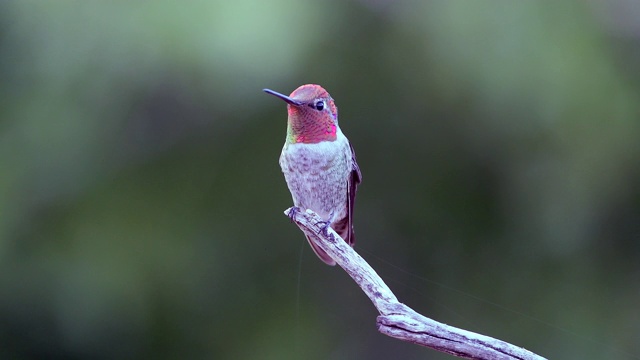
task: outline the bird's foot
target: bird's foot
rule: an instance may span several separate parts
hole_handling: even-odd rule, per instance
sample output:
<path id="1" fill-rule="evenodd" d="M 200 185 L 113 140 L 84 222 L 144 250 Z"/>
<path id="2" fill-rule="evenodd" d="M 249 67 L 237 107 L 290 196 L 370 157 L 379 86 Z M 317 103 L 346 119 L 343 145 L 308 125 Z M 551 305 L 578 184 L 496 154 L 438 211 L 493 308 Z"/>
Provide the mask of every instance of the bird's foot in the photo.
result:
<path id="1" fill-rule="evenodd" d="M 329 216 L 329 220 L 325 221 L 321 221 L 315 224 L 318 225 L 322 224 L 320 231 L 324 236 L 328 236 L 328 229 L 333 222 L 334 220 L 334 212 L 331 212 Z"/>
<path id="2" fill-rule="evenodd" d="M 320 221 L 315 224 L 317 225 L 321 225 L 320 229 L 320 233 L 324 235 L 324 236 L 328 236 L 328 228 L 330 227 L 331 223 L 330 221 Z"/>
<path id="3" fill-rule="evenodd" d="M 295 216 L 300 210 L 300 208 L 296 206 L 292 206 L 290 210 L 288 216 L 289 217 L 291 222 L 293 223 L 294 221 Z"/>

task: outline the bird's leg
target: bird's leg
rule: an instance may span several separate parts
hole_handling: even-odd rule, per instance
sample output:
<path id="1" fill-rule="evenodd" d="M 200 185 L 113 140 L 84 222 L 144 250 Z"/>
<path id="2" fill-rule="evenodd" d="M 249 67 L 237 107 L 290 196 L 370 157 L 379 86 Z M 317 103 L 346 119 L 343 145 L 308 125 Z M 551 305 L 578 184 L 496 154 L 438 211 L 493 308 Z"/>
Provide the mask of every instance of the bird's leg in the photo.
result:
<path id="1" fill-rule="evenodd" d="M 300 208 L 296 206 L 292 206 L 290 210 L 288 216 L 289 217 L 291 222 L 293 223 L 294 222 L 294 218 L 296 214 L 300 211 Z"/>
<path id="2" fill-rule="evenodd" d="M 320 229 L 320 231 L 324 236 L 328 236 L 328 228 L 330 227 L 331 223 L 330 221 L 321 221 L 316 224 L 323 224 Z"/>
<path id="3" fill-rule="evenodd" d="M 335 219 L 334 218 L 334 212 L 332 211 L 329 216 L 329 220 L 325 221 L 320 221 L 315 224 L 317 225 L 322 224 L 320 231 L 324 236 L 328 236 L 328 229 Z"/>

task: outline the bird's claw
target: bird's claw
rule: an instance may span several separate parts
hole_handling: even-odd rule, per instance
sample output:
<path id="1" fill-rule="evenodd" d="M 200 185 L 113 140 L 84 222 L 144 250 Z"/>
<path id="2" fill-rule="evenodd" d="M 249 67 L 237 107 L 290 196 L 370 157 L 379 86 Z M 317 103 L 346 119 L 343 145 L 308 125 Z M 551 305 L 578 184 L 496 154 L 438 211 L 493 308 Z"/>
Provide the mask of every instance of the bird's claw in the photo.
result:
<path id="1" fill-rule="evenodd" d="M 324 235 L 324 236 L 328 236 L 328 228 L 330 227 L 331 223 L 330 221 L 320 221 L 315 224 L 318 225 L 322 224 L 322 226 L 320 228 L 320 233 Z"/>
<path id="2" fill-rule="evenodd" d="M 289 217 L 291 222 L 293 223 L 294 221 L 295 216 L 300 210 L 300 208 L 296 206 L 292 206 L 288 214 L 288 218 Z"/>
<path id="3" fill-rule="evenodd" d="M 320 231 L 323 235 L 328 237 L 328 229 L 332 223 L 334 219 L 334 212 L 332 211 L 329 216 L 329 219 L 326 221 L 321 221 L 315 224 L 317 225 L 322 224 Z"/>

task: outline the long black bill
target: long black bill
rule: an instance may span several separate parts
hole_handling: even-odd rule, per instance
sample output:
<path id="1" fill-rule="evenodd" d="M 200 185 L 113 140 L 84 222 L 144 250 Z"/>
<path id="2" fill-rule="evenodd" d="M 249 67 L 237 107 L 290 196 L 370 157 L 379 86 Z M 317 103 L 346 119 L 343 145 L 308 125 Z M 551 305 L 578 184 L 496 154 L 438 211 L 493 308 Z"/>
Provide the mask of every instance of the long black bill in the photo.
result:
<path id="1" fill-rule="evenodd" d="M 269 89 L 263 89 L 263 91 L 267 93 L 275 96 L 279 98 L 292 105 L 294 105 L 298 106 L 303 105 L 300 101 L 295 100 L 285 95 Z"/>

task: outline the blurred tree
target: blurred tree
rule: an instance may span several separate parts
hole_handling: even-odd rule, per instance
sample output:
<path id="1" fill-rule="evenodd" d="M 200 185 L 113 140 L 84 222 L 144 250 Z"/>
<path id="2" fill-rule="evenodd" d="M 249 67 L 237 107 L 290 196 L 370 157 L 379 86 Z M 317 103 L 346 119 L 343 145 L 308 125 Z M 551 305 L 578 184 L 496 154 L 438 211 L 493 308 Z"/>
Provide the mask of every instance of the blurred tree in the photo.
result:
<path id="1" fill-rule="evenodd" d="M 0 358 L 321 358 L 449 358 L 378 335 L 372 322 L 373 308 L 345 275 L 318 262 L 306 248 L 299 268 L 302 237 L 281 213 L 291 202 L 276 161 L 285 135 L 284 108 L 259 91 L 266 86 L 287 93 L 303 83 L 319 83 L 329 90 L 339 107 L 341 125 L 356 148 L 364 178 L 356 208 L 357 249 L 372 262 L 403 302 L 434 318 L 522 345 L 550 358 L 637 358 L 640 353 L 639 284 L 640 227 L 639 70 L 640 38 L 638 10 L 624 1 L 483 3 L 439 1 L 197 2 L 1 2 L 0 16 Z"/>

